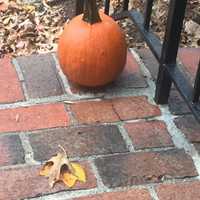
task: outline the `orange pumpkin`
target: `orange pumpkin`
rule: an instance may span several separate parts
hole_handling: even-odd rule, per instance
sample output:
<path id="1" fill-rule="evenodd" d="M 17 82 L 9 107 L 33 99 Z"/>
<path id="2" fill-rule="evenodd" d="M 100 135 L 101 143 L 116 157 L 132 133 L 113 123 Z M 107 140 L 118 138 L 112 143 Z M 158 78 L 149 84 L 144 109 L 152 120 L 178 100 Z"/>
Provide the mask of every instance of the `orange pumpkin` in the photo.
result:
<path id="1" fill-rule="evenodd" d="M 106 15 L 102 12 L 98 12 L 96 5 L 96 0 L 85 0 L 84 13 L 73 18 L 70 22 L 65 24 L 64 30 L 59 40 L 58 49 L 58 55 L 61 66 L 64 73 L 71 81 L 76 83 L 80 85 L 92 87 L 104 85 L 112 81 L 117 78 L 122 71 L 125 65 L 126 59 L 127 49 L 124 35 L 120 28 L 114 20 L 110 17 Z"/>

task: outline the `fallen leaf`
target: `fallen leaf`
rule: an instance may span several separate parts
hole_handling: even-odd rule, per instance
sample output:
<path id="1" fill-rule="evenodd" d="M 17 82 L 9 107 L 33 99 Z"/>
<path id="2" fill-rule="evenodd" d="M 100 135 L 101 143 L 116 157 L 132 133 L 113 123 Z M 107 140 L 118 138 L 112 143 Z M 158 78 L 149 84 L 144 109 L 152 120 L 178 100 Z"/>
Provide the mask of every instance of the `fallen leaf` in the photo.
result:
<path id="1" fill-rule="evenodd" d="M 191 20 L 190 20 L 186 22 L 185 25 L 185 31 L 189 34 L 193 34 L 193 36 L 200 27 L 200 25 L 195 22 Z"/>
<path id="2" fill-rule="evenodd" d="M 35 7 L 32 5 L 24 5 L 23 8 L 24 9 L 28 11 L 28 12 L 32 12 L 35 11 Z"/>
<path id="3" fill-rule="evenodd" d="M 86 177 L 85 172 L 82 167 L 82 166 L 77 163 L 71 163 L 72 166 L 74 170 L 73 176 L 74 174 L 78 179 L 78 180 L 82 182 L 86 182 Z"/>
<path id="4" fill-rule="evenodd" d="M 84 170 L 81 165 L 77 164 L 79 163 L 70 162 L 64 149 L 61 147 L 63 150 L 63 152 L 61 152 L 57 153 L 57 155 L 52 157 L 52 158 L 45 163 L 39 173 L 42 176 L 48 177 L 49 179 L 49 184 L 51 188 L 53 187 L 56 182 L 62 181 L 65 185 L 69 187 L 73 187 L 75 185 L 76 181 L 86 182 L 86 175 Z"/>
<path id="5" fill-rule="evenodd" d="M 66 185 L 69 187 L 73 187 L 78 179 L 77 177 L 72 174 L 67 172 L 68 173 L 64 173 L 61 178 L 62 180 L 65 184 Z"/>

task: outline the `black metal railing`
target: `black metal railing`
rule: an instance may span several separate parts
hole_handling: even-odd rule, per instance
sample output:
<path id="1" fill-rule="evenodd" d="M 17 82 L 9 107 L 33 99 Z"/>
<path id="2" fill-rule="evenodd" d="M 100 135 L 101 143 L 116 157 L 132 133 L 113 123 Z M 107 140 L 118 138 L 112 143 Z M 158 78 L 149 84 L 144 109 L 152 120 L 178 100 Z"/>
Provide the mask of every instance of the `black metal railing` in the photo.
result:
<path id="1" fill-rule="evenodd" d="M 170 0 L 165 36 L 163 42 L 160 41 L 156 35 L 155 35 L 150 27 L 151 16 L 154 0 L 146 0 L 145 10 L 143 14 L 135 10 L 129 10 L 129 0 L 124 0 L 122 9 L 118 13 L 110 14 L 115 20 L 119 20 L 125 18 L 130 18 L 134 23 L 137 27 L 144 39 L 147 44 L 157 60 L 159 64 L 159 70 L 156 84 L 155 99 L 156 103 L 161 104 L 167 104 L 172 84 L 173 83 L 183 98 L 198 121 L 200 122 L 200 64 L 199 64 L 195 80 L 194 86 L 189 82 L 183 70 L 181 70 L 182 66 L 177 63 L 177 54 L 179 46 L 181 34 L 187 1 L 188 0 Z M 83 4 L 84 0 L 76 0 L 77 4 L 76 14 L 82 13 L 83 9 Z M 105 13 L 109 15 L 110 5 L 110 0 L 105 0 Z"/>

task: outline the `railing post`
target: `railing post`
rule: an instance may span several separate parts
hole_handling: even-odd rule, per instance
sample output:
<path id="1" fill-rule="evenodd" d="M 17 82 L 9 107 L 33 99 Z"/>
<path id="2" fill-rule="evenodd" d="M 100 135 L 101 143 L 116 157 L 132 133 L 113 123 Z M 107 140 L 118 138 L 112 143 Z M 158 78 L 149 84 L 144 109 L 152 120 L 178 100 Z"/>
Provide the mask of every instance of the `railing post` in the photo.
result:
<path id="1" fill-rule="evenodd" d="M 199 101 L 200 95 L 200 60 L 199 62 L 198 68 L 197 72 L 194 85 L 193 101 L 195 103 L 197 103 Z"/>
<path id="2" fill-rule="evenodd" d="M 105 0 L 105 11 L 104 9 L 105 14 L 109 15 L 110 4 L 110 0 Z"/>
<path id="3" fill-rule="evenodd" d="M 83 13 L 84 4 L 84 0 L 76 0 L 76 13 L 74 14 L 78 15 L 82 13 Z"/>
<path id="4" fill-rule="evenodd" d="M 123 9 L 124 11 L 128 10 L 129 4 L 129 0 L 124 0 L 123 3 Z"/>
<path id="5" fill-rule="evenodd" d="M 146 0 L 144 14 L 144 27 L 148 32 L 149 28 L 150 22 L 152 10 L 153 2 L 155 0 Z"/>
<path id="6" fill-rule="evenodd" d="M 166 29 L 165 36 L 162 48 L 161 58 L 160 63 L 158 76 L 156 85 L 155 102 L 159 104 L 164 104 L 168 103 L 168 100 L 171 87 L 172 81 L 165 67 L 165 65 L 170 65 L 172 68 L 176 62 L 177 55 L 180 39 L 181 32 L 184 18 L 186 5 L 187 4 L 187 0 L 171 0 L 170 3 Z"/>

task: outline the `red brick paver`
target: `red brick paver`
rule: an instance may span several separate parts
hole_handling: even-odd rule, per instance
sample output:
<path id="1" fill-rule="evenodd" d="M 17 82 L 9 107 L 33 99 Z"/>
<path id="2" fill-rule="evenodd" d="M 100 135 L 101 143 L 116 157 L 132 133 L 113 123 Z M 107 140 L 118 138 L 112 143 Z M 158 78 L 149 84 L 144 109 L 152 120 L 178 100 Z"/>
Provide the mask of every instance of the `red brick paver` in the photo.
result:
<path id="1" fill-rule="evenodd" d="M 118 155 L 110 156 L 103 158 L 97 158 L 95 163 L 96 163 L 99 173 L 104 183 L 107 187 L 112 188 L 122 186 L 127 186 L 134 185 L 151 183 L 160 182 L 166 179 L 190 177 L 197 176 L 197 173 L 192 160 L 190 156 L 186 154 L 183 150 L 167 150 L 169 151 L 152 152 L 148 152 L 130 153 L 122 155 Z"/>
<path id="2" fill-rule="evenodd" d="M 75 117 L 78 121 L 80 123 L 89 123 L 108 122 L 114 122 L 119 120 L 119 119 L 116 113 L 115 113 L 113 109 L 112 102 L 109 100 L 105 100 L 103 101 L 92 101 L 82 102 L 71 105 L 72 112 L 74 113 Z"/>
<path id="3" fill-rule="evenodd" d="M 44 130 L 33 133 L 29 135 L 30 142 L 34 153 L 34 158 L 37 160 L 46 160 L 53 156 L 58 149 L 58 145 L 62 145 L 69 154 L 70 157 L 74 157 L 79 156 L 79 157 L 106 154 L 124 152 L 127 152 L 128 150 L 124 141 L 117 127 L 118 126 L 110 126 L 94 126 L 66 128 L 59 128 L 48 130 Z"/>
<path id="4" fill-rule="evenodd" d="M 148 191 L 144 189 L 133 189 L 131 190 L 130 190 L 122 192 L 113 192 L 101 194 L 91 196 L 76 198 L 72 200 L 152 200 L 152 199 Z"/>
<path id="5" fill-rule="evenodd" d="M 0 59 L 0 103 L 7 103 L 19 101 L 24 99 L 23 93 L 15 70 L 12 64 L 11 63 L 11 58 L 8 56 L 6 56 L 2 59 Z"/>
<path id="6" fill-rule="evenodd" d="M 0 139 L 0 166 L 11 165 L 13 165 L 22 163 L 26 162 L 24 160 L 24 152 L 19 136 L 15 135 L 12 135 L 8 136 L 1 136 Z"/>
<path id="7" fill-rule="evenodd" d="M 16 108 L 10 109 L 0 110 L 0 132 L 6 132 L 25 131 L 39 129 L 55 127 L 61 127 L 65 126 L 69 124 L 69 118 L 66 112 L 65 113 L 65 108 L 63 104 L 45 104 L 43 105 L 37 105 L 33 106 Z"/>
<path id="8" fill-rule="evenodd" d="M 187 116 L 182 116 L 175 119 L 174 121 L 177 127 L 178 128 L 182 131 L 190 142 L 200 142 L 200 124 L 195 120 L 194 116 L 188 115 L 189 116 L 185 115 Z"/>
<path id="9" fill-rule="evenodd" d="M 157 191 L 159 199 L 160 200 L 199 200 L 200 198 L 200 182 L 198 181 L 194 181 L 190 182 L 181 183 L 171 184 L 164 184 L 157 187 Z"/>
<path id="10" fill-rule="evenodd" d="M 200 48 L 181 48 L 180 50 L 179 48 L 179 52 L 178 54 L 179 58 L 182 63 L 193 77 L 195 76 L 198 66 L 200 59 Z"/>
<path id="11" fill-rule="evenodd" d="M 45 97 L 62 95 L 64 93 L 62 87 L 61 82 L 60 84 L 58 73 L 56 68 L 56 64 L 51 54 L 43 54 L 39 55 L 35 54 L 36 55 L 26 56 L 22 56 L 17 58 L 17 61 L 20 67 L 24 77 L 24 81 L 28 97 L 31 98 L 40 98 Z"/>
<path id="12" fill-rule="evenodd" d="M 87 189 L 96 187 L 96 179 L 94 176 L 88 163 L 84 162 L 85 163 L 79 163 L 83 166 L 87 173 L 87 182 L 85 183 L 77 183 L 77 185 L 71 189 L 66 187 L 62 184 L 56 184 L 54 188 L 52 190 L 48 184 L 48 179 L 39 175 L 39 171 L 40 167 L 36 166 L 29 166 L 21 168 L 13 168 L 6 170 L 1 170 L 0 173 L 0 199 L 3 200 L 11 200 L 22 199 L 32 197 L 41 196 L 39 195 L 54 193 L 59 191 L 68 190 Z"/>
<path id="13" fill-rule="evenodd" d="M 139 149 L 148 148 L 158 147 L 173 146 L 173 143 L 164 123 L 160 121 L 148 121 L 150 122 L 146 122 L 128 123 L 125 126 L 125 127 L 127 131 L 133 142 L 135 149 Z"/>
<path id="14" fill-rule="evenodd" d="M 160 111 L 158 107 L 153 105 L 148 102 L 146 97 L 142 96 L 138 97 L 123 97 L 110 100 L 94 101 L 81 102 L 71 105 L 72 112 L 73 112 L 79 123 L 87 123 L 108 122 L 113 122 L 121 120 L 126 120 L 142 118 L 146 118 L 154 116 L 160 115 Z"/>
<path id="15" fill-rule="evenodd" d="M 160 115 L 160 111 L 158 107 L 149 103 L 146 96 L 138 96 L 136 97 L 132 97 L 118 98 L 113 100 L 113 106 L 114 108 L 121 120 L 128 120 L 133 119 L 146 118 Z"/>

